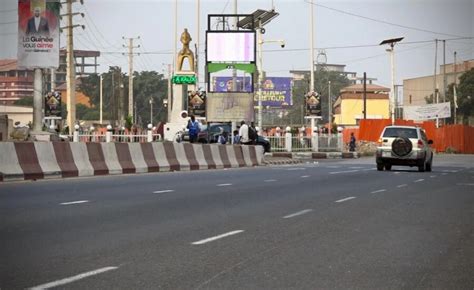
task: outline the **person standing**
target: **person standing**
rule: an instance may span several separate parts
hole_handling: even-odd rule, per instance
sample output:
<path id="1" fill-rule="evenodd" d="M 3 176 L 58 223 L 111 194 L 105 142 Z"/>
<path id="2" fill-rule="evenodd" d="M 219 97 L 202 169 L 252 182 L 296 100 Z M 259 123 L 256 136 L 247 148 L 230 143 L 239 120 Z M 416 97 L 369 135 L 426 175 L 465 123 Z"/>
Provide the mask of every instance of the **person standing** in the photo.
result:
<path id="1" fill-rule="evenodd" d="M 234 137 L 233 138 L 233 144 L 239 144 L 240 142 L 240 137 L 239 132 L 238 130 L 234 130 L 233 133 Z"/>
<path id="2" fill-rule="evenodd" d="M 34 16 L 29 19 L 27 25 L 26 34 L 34 34 L 49 35 L 49 27 L 48 20 L 44 17 L 41 16 L 41 8 L 39 7 L 35 7 L 34 10 Z"/>
<path id="3" fill-rule="evenodd" d="M 251 124 L 248 129 L 248 133 L 250 144 L 251 144 L 255 145 L 257 141 L 258 136 L 257 131 L 255 127 L 254 122 L 251 122 Z"/>
<path id="4" fill-rule="evenodd" d="M 195 143 L 197 140 L 198 134 L 200 130 L 199 123 L 199 122 L 195 120 L 195 116 L 193 115 L 192 114 L 188 123 L 187 127 L 189 131 L 189 139 L 191 143 Z"/>
<path id="5" fill-rule="evenodd" d="M 246 121 L 241 121 L 241 126 L 239 130 L 240 140 L 240 142 L 241 144 L 250 145 L 251 142 L 249 138 L 249 126 L 244 122 Z"/>

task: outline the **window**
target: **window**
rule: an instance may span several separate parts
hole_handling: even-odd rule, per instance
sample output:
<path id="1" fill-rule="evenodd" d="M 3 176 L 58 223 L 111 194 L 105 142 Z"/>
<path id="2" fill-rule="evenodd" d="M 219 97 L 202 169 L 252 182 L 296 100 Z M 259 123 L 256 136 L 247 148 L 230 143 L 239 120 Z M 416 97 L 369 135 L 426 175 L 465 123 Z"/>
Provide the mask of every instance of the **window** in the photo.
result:
<path id="1" fill-rule="evenodd" d="M 383 137 L 403 137 L 416 139 L 418 138 L 417 131 L 416 129 L 408 128 L 386 128 L 385 133 L 384 131 Z"/>
<path id="2" fill-rule="evenodd" d="M 428 139 L 424 131 L 422 130 L 420 130 L 421 136 L 424 141 L 427 141 Z"/>
<path id="3" fill-rule="evenodd" d="M 13 82 L 12 81 L 11 86 L 15 86 L 15 83 Z"/>
<path id="4" fill-rule="evenodd" d="M 8 74 L 10 77 L 15 77 L 16 75 L 16 71 L 9 71 Z"/>

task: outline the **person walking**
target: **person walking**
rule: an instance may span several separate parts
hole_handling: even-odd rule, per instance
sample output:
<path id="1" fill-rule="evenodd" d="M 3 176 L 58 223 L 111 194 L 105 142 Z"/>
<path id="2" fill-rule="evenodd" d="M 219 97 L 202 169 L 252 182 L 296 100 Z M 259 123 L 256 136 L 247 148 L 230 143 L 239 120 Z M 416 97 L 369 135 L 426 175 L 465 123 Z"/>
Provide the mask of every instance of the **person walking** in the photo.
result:
<path id="1" fill-rule="evenodd" d="M 241 121 L 241 126 L 239 130 L 240 139 L 240 143 L 242 144 L 249 145 L 251 144 L 251 140 L 249 138 L 249 126 L 244 122 L 246 121 Z"/>
<path id="2" fill-rule="evenodd" d="M 233 144 L 239 144 L 240 142 L 240 137 L 239 132 L 238 130 L 234 130 L 233 133 L 234 137 L 233 138 Z"/>
<path id="3" fill-rule="evenodd" d="M 199 122 L 195 120 L 195 116 L 193 115 L 191 115 L 190 119 L 188 122 L 187 128 L 189 131 L 189 139 L 191 143 L 195 143 L 197 140 L 198 134 L 200 130 Z"/>
<path id="4" fill-rule="evenodd" d="M 356 139 L 353 132 L 351 132 L 350 140 L 349 145 L 349 150 L 350 152 L 354 152 L 356 147 Z"/>

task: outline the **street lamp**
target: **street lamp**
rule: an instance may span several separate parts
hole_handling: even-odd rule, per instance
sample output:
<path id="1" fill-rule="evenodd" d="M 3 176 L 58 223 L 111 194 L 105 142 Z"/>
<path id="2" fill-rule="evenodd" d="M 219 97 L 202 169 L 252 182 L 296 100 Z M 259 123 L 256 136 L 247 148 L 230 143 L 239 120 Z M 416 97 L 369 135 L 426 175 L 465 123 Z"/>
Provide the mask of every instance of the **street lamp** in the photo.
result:
<path id="1" fill-rule="evenodd" d="M 394 52 L 394 47 L 397 42 L 399 42 L 405 38 L 403 37 L 399 37 L 401 38 L 395 38 L 383 40 L 379 45 L 383 45 L 387 44 L 391 47 L 385 51 L 390 52 L 391 68 L 391 82 L 389 107 L 392 123 L 393 124 L 395 123 L 394 106 L 394 102 L 395 80 L 395 73 Z"/>
<path id="2" fill-rule="evenodd" d="M 153 102 L 154 104 L 153 98 L 150 98 L 149 102 L 150 106 L 150 123 L 153 123 Z"/>

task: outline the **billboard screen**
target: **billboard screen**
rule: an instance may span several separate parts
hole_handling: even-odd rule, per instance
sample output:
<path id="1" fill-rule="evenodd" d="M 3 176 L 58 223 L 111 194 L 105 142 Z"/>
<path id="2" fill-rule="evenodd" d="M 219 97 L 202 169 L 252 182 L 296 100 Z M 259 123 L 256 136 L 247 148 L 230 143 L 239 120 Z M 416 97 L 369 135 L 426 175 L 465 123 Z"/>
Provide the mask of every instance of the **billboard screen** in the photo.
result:
<path id="1" fill-rule="evenodd" d="M 255 32 L 207 32 L 207 62 L 255 62 Z"/>
<path id="2" fill-rule="evenodd" d="M 59 39 L 60 35 L 59 18 L 60 2 L 53 0 L 18 0 L 18 49 L 17 54 L 19 68 L 58 68 L 59 64 Z"/>
<path id="3" fill-rule="evenodd" d="M 208 122 L 229 122 L 234 121 L 239 122 L 243 120 L 250 122 L 254 121 L 254 114 L 253 93 L 208 93 L 207 96 L 207 110 L 206 110 Z"/>
<path id="4" fill-rule="evenodd" d="M 264 79 L 262 86 L 262 106 L 275 107 L 283 107 L 292 105 L 292 77 L 268 77 Z M 231 91 L 233 87 L 232 82 L 232 77 L 215 77 L 215 87 L 214 91 L 219 92 L 227 92 Z M 245 92 L 251 92 L 252 90 L 251 77 L 236 77 L 237 86 L 237 90 Z M 255 90 L 255 102 L 257 102 L 259 92 Z"/>

